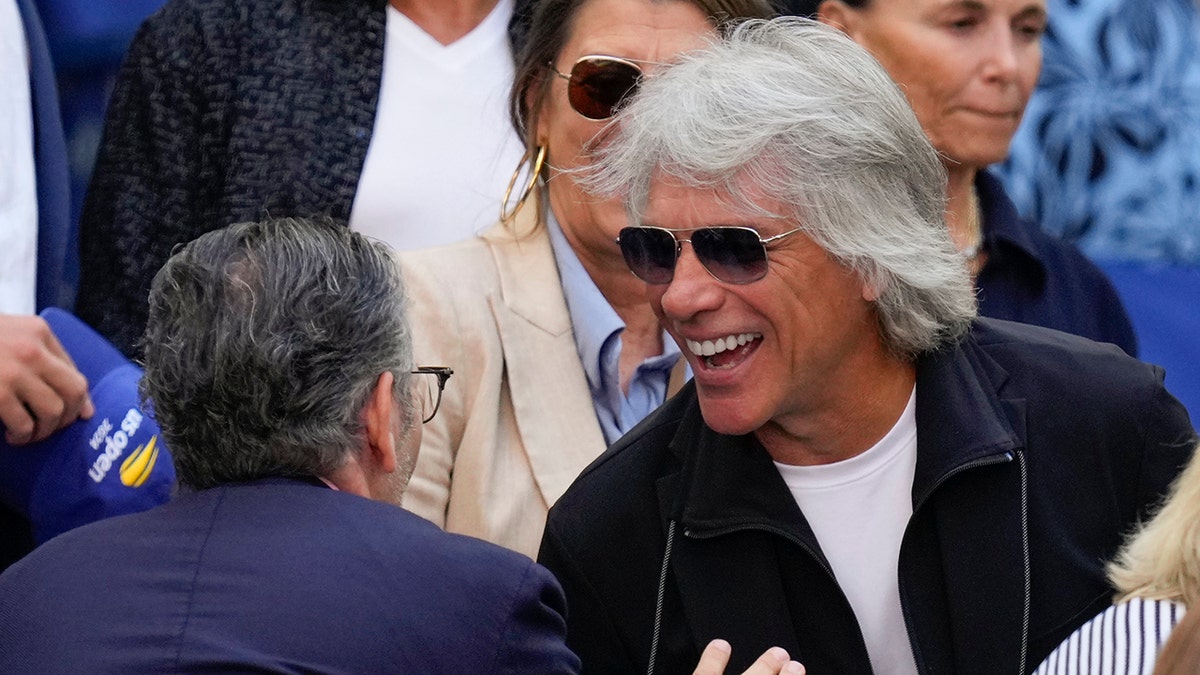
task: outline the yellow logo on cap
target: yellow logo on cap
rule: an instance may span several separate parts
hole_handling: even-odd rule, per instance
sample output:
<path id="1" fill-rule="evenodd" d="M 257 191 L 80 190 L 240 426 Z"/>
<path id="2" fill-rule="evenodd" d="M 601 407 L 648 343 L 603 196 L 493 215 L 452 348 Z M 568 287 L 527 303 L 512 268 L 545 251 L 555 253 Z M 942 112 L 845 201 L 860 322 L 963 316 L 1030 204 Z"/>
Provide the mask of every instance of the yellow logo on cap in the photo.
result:
<path id="1" fill-rule="evenodd" d="M 126 486 L 136 488 L 141 486 L 151 474 L 156 462 L 158 451 L 156 444 L 157 436 L 152 436 L 148 443 L 140 446 L 122 462 L 119 473 L 121 482 Z"/>

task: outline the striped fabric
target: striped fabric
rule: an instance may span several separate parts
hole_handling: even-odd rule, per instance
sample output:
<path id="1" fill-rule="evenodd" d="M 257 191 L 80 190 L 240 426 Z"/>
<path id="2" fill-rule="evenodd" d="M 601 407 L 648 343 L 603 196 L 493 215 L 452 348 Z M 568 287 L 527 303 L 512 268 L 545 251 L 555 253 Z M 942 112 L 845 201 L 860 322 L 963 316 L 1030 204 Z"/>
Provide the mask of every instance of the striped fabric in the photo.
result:
<path id="1" fill-rule="evenodd" d="M 1158 654 L 1172 629 L 1182 618 L 1186 610 L 1185 605 L 1165 600 L 1145 600 L 1136 598 L 1127 602 L 1114 605 L 1082 626 L 1055 649 L 1038 668 L 1033 675 L 1151 675 Z"/>

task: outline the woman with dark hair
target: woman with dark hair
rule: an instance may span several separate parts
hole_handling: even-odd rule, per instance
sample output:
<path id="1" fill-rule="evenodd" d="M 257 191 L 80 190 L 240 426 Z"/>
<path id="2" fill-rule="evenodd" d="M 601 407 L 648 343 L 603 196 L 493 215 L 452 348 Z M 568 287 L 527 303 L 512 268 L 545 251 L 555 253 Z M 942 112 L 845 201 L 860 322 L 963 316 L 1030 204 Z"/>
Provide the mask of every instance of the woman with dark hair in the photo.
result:
<path id="1" fill-rule="evenodd" d="M 1040 40 L 1046 25 L 1046 0 L 983 0 L 979 2 L 932 0 L 784 0 L 781 4 L 787 13 L 814 17 L 841 29 L 875 56 L 904 90 L 925 131 L 942 158 L 948 177 L 948 202 L 946 218 L 953 240 L 975 276 L 980 315 L 1039 325 L 1114 344 L 1136 357 L 1138 344 L 1131 323 L 1114 288 L 1104 273 L 1073 245 L 1043 232 L 1036 224 L 1021 218 L 997 178 L 985 169 L 1005 158 L 1038 78 L 1042 61 Z"/>
<path id="2" fill-rule="evenodd" d="M 454 367 L 456 384 L 447 389 L 439 416 L 426 428 L 420 458 L 405 505 L 448 530 L 476 536 L 535 555 L 548 510 L 587 464 L 664 400 L 685 374 L 677 345 L 664 335 L 645 299 L 645 283 L 631 275 L 614 240 L 627 222 L 622 203 L 585 194 L 575 170 L 587 165 L 604 141 L 603 128 L 638 84 L 685 51 L 702 46 L 727 22 L 774 13 L 764 0 L 547 0 L 534 6 L 510 97 L 513 123 L 526 146 L 526 156 L 505 199 L 500 224 L 467 242 L 401 256 L 410 291 L 418 355 Z"/>

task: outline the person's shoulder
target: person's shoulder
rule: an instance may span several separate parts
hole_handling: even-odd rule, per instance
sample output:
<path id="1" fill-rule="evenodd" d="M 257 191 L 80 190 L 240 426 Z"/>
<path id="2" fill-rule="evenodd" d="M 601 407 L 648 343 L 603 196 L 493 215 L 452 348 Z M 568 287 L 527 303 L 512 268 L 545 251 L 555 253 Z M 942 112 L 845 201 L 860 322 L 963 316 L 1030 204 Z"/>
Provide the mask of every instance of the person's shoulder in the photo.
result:
<path id="1" fill-rule="evenodd" d="M 973 322 L 968 341 L 1007 365 L 1019 366 L 1026 364 L 1038 367 L 1057 365 L 1069 369 L 1112 369 L 1119 373 L 1149 373 L 1153 367 L 1128 355 L 1118 346 L 1045 327 L 995 318 L 979 317 Z"/>
<path id="2" fill-rule="evenodd" d="M 270 13 L 288 15 L 306 14 L 323 4 L 322 0 L 169 0 L 147 19 L 154 21 L 158 21 L 165 17 L 202 16 L 225 16 L 243 19 Z M 349 0 L 346 5 L 367 7 L 371 5 L 363 0 Z"/>
<path id="3" fill-rule="evenodd" d="M 245 18 L 254 12 L 256 7 L 264 6 L 268 3 L 256 0 L 249 2 L 238 2 L 238 0 L 169 0 L 143 22 L 143 30 L 153 29 L 166 35 L 170 30 L 192 25 L 209 25 L 217 23 L 229 23 L 235 26 L 238 18 Z"/>
<path id="4" fill-rule="evenodd" d="M 102 580 L 106 571 L 114 565 L 135 564 L 137 555 L 134 550 L 141 547 L 147 538 L 158 539 L 156 530 L 173 510 L 159 506 L 146 511 L 109 517 L 71 529 L 50 539 L 16 562 L 0 575 L 0 598 L 10 598 L 22 589 L 41 586 L 63 593 L 70 593 L 72 588 L 83 587 Z"/>
<path id="5" fill-rule="evenodd" d="M 476 538 L 446 532 L 432 523 L 394 504 L 332 490 L 301 488 L 302 493 L 322 500 L 314 511 L 324 510 L 336 512 L 333 518 L 342 522 L 345 530 L 353 532 L 355 537 L 384 542 L 382 550 L 403 551 L 406 555 L 419 559 L 439 560 L 436 566 L 444 571 L 457 567 L 464 569 L 478 567 L 497 566 L 524 569 L 530 561 L 528 557 Z M 372 528 L 366 529 L 355 526 L 363 522 L 372 524 Z"/>
<path id="6" fill-rule="evenodd" d="M 1118 346 L 1039 326 L 983 317 L 974 322 L 967 341 L 970 349 L 978 349 L 1001 367 L 1008 374 L 1008 383 L 1050 396 L 1069 390 L 1075 395 L 1098 400 L 1127 397 L 1131 400 L 1157 396 L 1163 391 L 1164 374 L 1161 368 L 1129 356 Z"/>
<path id="7" fill-rule="evenodd" d="M 995 219 L 993 226 L 999 230 L 1001 236 L 1015 243 L 1037 262 L 1043 273 L 1052 279 L 1062 279 L 1063 283 L 1054 284 L 1065 291 L 1077 291 L 1084 295 L 1114 292 L 1103 271 L 1082 252 L 1074 243 L 1046 231 L 1037 223 L 1019 214 L 1000 180 L 989 171 L 983 171 L 978 176 L 977 183 L 982 195 L 986 195 Z"/>
<path id="8" fill-rule="evenodd" d="M 1086 291 L 1090 294 L 1115 292 L 1107 276 L 1100 267 L 1089 258 L 1073 243 L 1047 232 L 1034 222 L 1019 218 L 1014 225 L 1023 231 L 1027 242 L 1033 246 L 1035 254 L 1043 265 L 1046 273 L 1050 278 L 1059 277 L 1071 280 L 1077 280 L 1071 287 Z"/>
<path id="9" fill-rule="evenodd" d="M 507 611 L 507 605 L 499 600 L 519 594 L 538 594 L 540 588 L 557 587 L 554 577 L 526 555 L 471 536 L 447 532 L 414 514 L 393 505 L 376 502 L 361 515 L 367 516 L 362 522 L 381 524 L 377 531 L 362 533 L 363 544 L 373 546 L 391 562 L 395 576 L 389 581 L 397 592 L 416 597 L 427 595 L 432 601 L 443 600 L 447 607 L 456 602 L 479 602 L 490 609 L 486 613 Z"/>
<path id="10" fill-rule="evenodd" d="M 982 346 L 998 349 L 1008 346 L 1025 346 L 1036 352 L 1040 350 L 1086 353 L 1114 357 L 1124 357 L 1125 360 L 1137 361 L 1109 343 L 1098 342 L 1084 337 L 1037 325 L 981 316 L 973 322 L 970 333 L 972 341 Z"/>
<path id="11" fill-rule="evenodd" d="M 396 252 L 396 256 L 406 276 L 434 274 L 439 272 L 460 273 L 468 270 L 453 269 L 452 266 L 478 263 L 485 260 L 489 256 L 490 244 L 483 236 L 473 236 L 456 242 L 412 250 Z"/>
<path id="12" fill-rule="evenodd" d="M 478 236 L 450 244 L 398 253 L 397 258 L 404 284 L 414 308 L 415 316 L 444 315 L 452 312 L 457 307 L 472 307 L 485 302 L 489 293 L 495 293 L 500 286 L 500 276 L 488 243 Z M 460 319 L 470 320 L 491 315 L 485 310 L 472 309 L 460 313 Z"/>
<path id="13" fill-rule="evenodd" d="M 352 17 L 374 17 L 382 24 L 384 13 L 373 4 L 360 0 L 332 3 L 319 0 L 171 0 L 144 21 L 139 32 L 138 41 L 153 37 L 160 41 L 185 42 L 195 40 L 209 41 L 226 48 L 245 38 L 254 36 L 256 45 L 262 41 L 284 41 L 280 34 L 297 28 L 296 37 L 327 26 L 332 30 L 336 21 Z"/>
<path id="14" fill-rule="evenodd" d="M 272 528 L 279 549 L 294 546 L 307 546 L 306 542 L 323 541 L 327 550 L 345 552 L 345 561 L 356 558 L 361 565 L 372 559 L 383 560 L 396 572 L 395 583 L 410 593 L 413 578 L 435 578 L 491 588 L 500 588 L 520 583 L 532 562 L 528 557 L 479 539 L 445 532 L 434 524 L 397 505 L 323 487 L 290 482 L 235 486 L 213 489 L 225 492 L 222 518 L 251 535 L 253 527 L 266 527 L 282 518 L 284 513 L 291 514 L 288 524 Z"/>

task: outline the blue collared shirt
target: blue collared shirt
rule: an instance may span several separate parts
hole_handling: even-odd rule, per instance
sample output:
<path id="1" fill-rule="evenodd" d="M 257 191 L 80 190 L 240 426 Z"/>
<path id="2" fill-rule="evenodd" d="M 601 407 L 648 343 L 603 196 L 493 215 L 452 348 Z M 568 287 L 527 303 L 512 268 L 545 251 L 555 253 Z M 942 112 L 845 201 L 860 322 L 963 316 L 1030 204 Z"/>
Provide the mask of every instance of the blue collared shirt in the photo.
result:
<path id="1" fill-rule="evenodd" d="M 663 332 L 663 354 L 646 359 L 637 368 L 630 382 L 628 396 L 621 391 L 618 365 L 624 324 L 590 277 L 567 241 L 552 213 L 547 210 L 547 228 L 571 319 L 576 346 L 585 371 L 597 417 L 606 440 L 610 445 L 665 401 L 671 369 L 680 357 L 680 350 L 668 333 Z"/>

